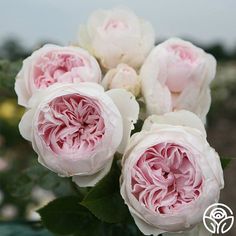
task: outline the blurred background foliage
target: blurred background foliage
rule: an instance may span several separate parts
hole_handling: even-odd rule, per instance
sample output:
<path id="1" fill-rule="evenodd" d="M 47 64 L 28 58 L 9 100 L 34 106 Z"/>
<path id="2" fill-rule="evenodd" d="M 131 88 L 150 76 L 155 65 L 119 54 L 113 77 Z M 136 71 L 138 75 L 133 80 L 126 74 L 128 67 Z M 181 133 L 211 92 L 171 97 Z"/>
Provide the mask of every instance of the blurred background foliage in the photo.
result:
<path id="1" fill-rule="evenodd" d="M 11 234 L 11 229 L 4 224 L 0 223 L 0 227 L 1 235 L 32 235 L 32 229 L 35 235 L 51 235 L 40 227 L 39 216 L 35 211 L 56 197 L 76 194 L 76 189 L 69 179 L 60 178 L 37 163 L 37 158 L 31 147 L 20 135 L 18 129 L 18 124 L 25 109 L 17 105 L 16 95 L 14 91 L 14 87 L 15 77 L 22 65 L 22 60 L 26 57 L 30 55 L 35 48 L 31 50 L 27 50 L 15 39 L 8 39 L 0 45 L 0 222 L 9 221 L 15 225 L 16 234 Z M 218 61 L 217 74 L 216 78 L 212 84 L 212 105 L 208 117 L 207 123 L 208 139 L 210 143 L 219 153 L 221 157 L 228 158 L 234 158 L 236 153 L 235 149 L 236 143 L 236 128 L 235 124 L 236 118 L 236 49 L 229 52 L 220 44 L 216 44 L 206 48 L 202 47 L 208 52 L 214 55 Z M 229 205 L 236 213 L 235 204 L 231 200 L 236 198 L 236 190 L 231 188 L 232 184 L 236 184 L 235 170 L 236 166 L 235 161 L 233 161 L 225 171 L 225 178 L 226 186 L 222 193 L 222 197 L 221 201 Z M 224 164 L 228 164 L 227 160 Z"/>

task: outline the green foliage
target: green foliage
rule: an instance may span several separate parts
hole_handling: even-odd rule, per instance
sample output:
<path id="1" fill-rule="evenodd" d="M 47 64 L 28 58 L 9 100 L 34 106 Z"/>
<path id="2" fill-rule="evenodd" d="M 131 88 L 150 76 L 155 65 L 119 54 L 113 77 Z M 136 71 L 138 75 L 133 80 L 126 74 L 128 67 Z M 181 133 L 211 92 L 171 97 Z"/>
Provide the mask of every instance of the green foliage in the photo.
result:
<path id="1" fill-rule="evenodd" d="M 138 119 L 134 126 L 134 128 L 131 133 L 131 135 L 135 133 L 139 132 L 143 129 L 142 128 L 144 121 L 140 119 Z"/>
<path id="2" fill-rule="evenodd" d="M 104 236 L 136 236 L 143 235 L 138 229 L 134 223 L 122 198 L 119 192 L 119 182 L 120 170 L 115 159 L 113 163 L 111 170 L 99 183 L 88 192 L 82 201 L 80 196 L 69 196 L 56 199 L 43 208 L 38 211 L 42 218 L 43 223 L 51 232 L 62 235 L 85 236 L 91 236 L 95 235 Z"/>
<path id="3" fill-rule="evenodd" d="M 9 38 L 3 42 L 0 46 L 0 59 L 2 58 L 7 59 L 11 61 L 14 61 L 26 58 L 28 55 L 29 57 L 30 52 L 24 48 L 20 41 L 19 41 L 15 38 Z"/>
<path id="4" fill-rule="evenodd" d="M 15 78 L 20 69 L 22 62 L 20 61 L 11 62 L 6 60 L 0 60 L 0 98 L 11 97 L 15 97 L 14 88 Z"/>
<path id="5" fill-rule="evenodd" d="M 208 126 L 213 127 L 215 127 L 219 121 L 224 120 L 228 122 L 234 122 L 236 118 L 236 105 L 235 101 L 236 97 L 236 85 L 235 80 L 231 81 L 218 83 L 215 82 L 212 86 L 211 92 L 212 98 L 212 102 L 209 113 L 207 115 Z"/>
<path id="6" fill-rule="evenodd" d="M 24 142 L 24 141 L 21 137 L 18 129 L 18 125 L 16 124 L 12 124 L 1 118 L 0 119 L 0 126 L 1 134 L 4 138 L 4 142 L 5 146 L 10 148 L 11 147 L 15 145 L 21 143 L 19 142 Z"/>
<path id="7" fill-rule="evenodd" d="M 86 207 L 99 219 L 105 222 L 110 223 L 117 223 L 126 221 L 129 215 L 128 210 L 120 194 L 119 183 L 120 171 L 115 161 L 114 161 L 110 172 L 93 188 L 91 190 L 84 199 L 81 204 Z"/>
<path id="8" fill-rule="evenodd" d="M 89 210 L 80 204 L 80 199 L 76 196 L 68 196 L 66 197 L 58 198 L 47 205 L 43 208 L 37 211 L 41 215 L 42 221 L 44 226 L 52 232 L 56 234 L 62 235 L 85 236 L 121 236 L 119 235 L 128 236 L 139 236 L 143 235 L 138 229 L 132 220 L 132 219 L 124 223 L 113 224 L 109 224 L 98 220 Z"/>
<path id="9" fill-rule="evenodd" d="M 74 234 L 79 235 L 91 235 L 97 231 L 97 235 L 99 235 L 97 230 L 99 230 L 99 223 L 97 219 L 84 207 L 80 203 L 80 199 L 76 196 L 66 196 L 68 197 L 59 198 L 53 201 L 43 208 L 37 212 L 41 215 L 44 226 L 54 233 L 62 235 Z"/>
<path id="10" fill-rule="evenodd" d="M 74 193 L 73 188 L 72 190 L 71 182 L 69 178 L 62 178 L 60 177 L 56 174 L 43 167 L 36 162 L 30 167 L 23 171 L 17 175 L 14 176 L 9 184 L 8 188 L 12 196 L 19 198 L 23 198 L 27 199 L 30 198 L 30 195 L 34 186 L 39 186 L 47 190 L 53 190 L 53 191 L 56 195 L 63 196 Z"/>
<path id="11" fill-rule="evenodd" d="M 223 170 L 224 169 L 229 165 L 232 160 L 231 158 L 222 158 L 220 159 Z"/>

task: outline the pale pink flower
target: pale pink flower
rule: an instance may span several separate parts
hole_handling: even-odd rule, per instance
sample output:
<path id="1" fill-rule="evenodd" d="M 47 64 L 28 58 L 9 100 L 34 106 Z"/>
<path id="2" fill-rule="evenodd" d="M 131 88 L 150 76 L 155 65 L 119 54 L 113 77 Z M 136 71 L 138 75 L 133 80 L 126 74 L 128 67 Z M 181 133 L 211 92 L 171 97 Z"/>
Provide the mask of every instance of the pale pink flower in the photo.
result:
<path id="1" fill-rule="evenodd" d="M 202 221 L 203 214 L 206 208 L 219 200 L 219 194 L 224 185 L 223 174 L 218 154 L 209 145 L 206 140 L 206 135 L 203 124 L 197 116 L 190 112 L 181 110 L 177 112 L 167 113 L 163 116 L 150 116 L 145 122 L 142 131 L 133 135 L 128 145 L 125 153 L 123 157 L 123 166 L 121 180 L 121 194 L 129 208 L 131 214 L 140 230 L 147 235 L 151 234 L 156 235 L 166 232 L 178 232 L 190 230 L 195 226 Z"/>
<path id="2" fill-rule="evenodd" d="M 211 102 L 210 90 L 209 85 L 215 76 L 216 68 L 216 60 L 212 55 L 205 53 L 202 49 L 195 46 L 189 42 L 176 38 L 172 38 L 160 44 L 153 49 L 145 61 L 141 69 L 140 75 L 142 86 L 142 93 L 146 102 L 148 115 L 153 114 L 163 114 L 167 112 L 183 109 L 191 111 L 198 115 L 205 122 L 205 117 L 209 109 Z"/>
<path id="3" fill-rule="evenodd" d="M 28 102 L 31 97 L 36 91 L 44 89 L 50 86 L 55 83 L 69 83 L 86 82 L 90 82 L 101 83 L 101 71 L 96 59 L 92 56 L 85 50 L 81 48 L 69 46 L 65 47 L 58 46 L 56 45 L 48 44 L 33 52 L 31 56 L 27 58 L 23 61 L 23 66 L 17 76 L 15 86 L 15 90 L 18 96 L 18 103 L 23 106 L 28 107 Z"/>
<path id="4" fill-rule="evenodd" d="M 92 186 L 108 172 L 112 162 L 113 156 L 116 151 L 123 153 L 132 128 L 137 119 L 139 110 L 138 104 L 132 94 L 122 89 L 115 89 L 105 93 L 103 89 L 100 85 L 93 83 L 78 83 L 74 84 L 55 84 L 36 94 L 32 97 L 29 103 L 30 108 L 24 115 L 19 125 L 21 135 L 26 139 L 32 142 L 33 148 L 38 155 L 38 159 L 40 163 L 61 176 L 74 176 L 74 181 L 81 186 Z"/>

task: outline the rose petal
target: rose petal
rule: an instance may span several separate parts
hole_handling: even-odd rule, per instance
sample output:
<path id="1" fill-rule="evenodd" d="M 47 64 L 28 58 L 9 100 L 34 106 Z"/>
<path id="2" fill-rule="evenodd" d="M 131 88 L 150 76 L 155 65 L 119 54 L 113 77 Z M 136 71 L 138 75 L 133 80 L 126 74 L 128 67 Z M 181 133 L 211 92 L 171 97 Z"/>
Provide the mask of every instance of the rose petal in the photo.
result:
<path id="1" fill-rule="evenodd" d="M 179 111 L 167 113 L 161 116 L 155 115 L 149 116 L 145 121 L 142 129 L 145 130 L 150 130 L 153 124 L 164 124 L 177 125 L 182 126 L 195 128 L 198 129 L 206 138 L 206 133 L 204 125 L 198 116 L 197 116 L 193 113 L 186 110 L 181 110 Z"/>
<path id="2" fill-rule="evenodd" d="M 134 96 L 129 92 L 123 89 L 113 89 L 106 92 L 112 99 L 114 103 L 115 103 L 121 114 L 123 119 L 123 136 L 122 141 L 117 150 L 118 152 L 123 153 L 125 149 L 131 133 L 131 130 L 134 129 L 134 125 L 136 122 L 138 118 L 139 110 L 139 106 Z"/>
<path id="3" fill-rule="evenodd" d="M 22 117 L 20 122 L 19 125 L 19 129 L 20 133 L 22 136 L 24 138 L 29 141 L 33 140 L 32 139 L 32 123 L 35 111 L 33 110 L 28 110 Z"/>
<path id="4" fill-rule="evenodd" d="M 76 175 L 72 177 L 72 181 L 76 183 L 78 186 L 83 187 L 89 186 L 90 187 L 94 186 L 97 183 L 109 172 L 112 164 L 113 158 L 112 158 L 104 167 L 103 169 L 93 175 L 81 176 L 83 175 Z"/>
<path id="5" fill-rule="evenodd" d="M 151 224 L 148 224 L 144 221 L 142 220 L 134 214 L 132 214 L 133 220 L 134 218 L 135 223 L 143 234 L 148 235 L 158 236 L 158 235 L 163 233 L 166 232 L 162 230 L 150 225 Z"/>

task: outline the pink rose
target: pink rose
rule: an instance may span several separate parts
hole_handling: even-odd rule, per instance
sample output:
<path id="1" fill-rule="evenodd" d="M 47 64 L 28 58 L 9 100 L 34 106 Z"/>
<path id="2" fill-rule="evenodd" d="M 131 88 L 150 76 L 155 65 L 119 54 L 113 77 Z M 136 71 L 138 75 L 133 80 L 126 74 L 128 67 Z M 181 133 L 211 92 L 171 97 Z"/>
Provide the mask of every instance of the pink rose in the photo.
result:
<path id="1" fill-rule="evenodd" d="M 64 47 L 48 44 L 37 50 L 29 57 L 24 60 L 22 69 L 18 74 L 16 80 L 15 86 L 15 90 L 18 96 L 18 103 L 23 106 L 28 107 L 28 102 L 32 95 L 37 91 L 48 87 L 55 83 L 69 83 L 86 82 L 90 82 L 101 83 L 101 73 L 100 68 L 95 58 L 89 54 L 86 50 L 78 47 L 71 47 L 73 46 Z"/>
<path id="2" fill-rule="evenodd" d="M 179 232 L 189 230 L 202 221 L 202 217 L 205 210 L 209 205 L 218 201 L 220 192 L 224 185 L 223 174 L 218 154 L 209 145 L 206 140 L 206 134 L 203 124 L 197 116 L 190 112 L 182 110 L 177 112 L 167 113 L 163 116 L 150 116 L 145 122 L 142 131 L 132 136 L 123 157 L 123 166 L 121 180 L 121 194 L 125 201 L 137 225 L 142 232 L 147 235 L 151 234 L 156 235 L 166 232 Z"/>
<path id="3" fill-rule="evenodd" d="M 216 68 L 216 61 L 212 55 L 206 53 L 201 49 L 186 41 L 175 38 L 166 41 L 160 44 L 153 49 L 142 66 L 140 75 L 142 84 L 142 92 L 147 105 L 147 114 L 162 114 L 176 110 L 185 109 L 193 112 L 199 116 L 204 121 L 210 106 L 211 101 L 209 85 L 215 76 Z"/>
<path id="4" fill-rule="evenodd" d="M 19 125 L 20 132 L 23 137 L 32 142 L 33 148 L 38 155 L 39 162 L 46 167 L 62 176 L 74 176 L 73 179 L 79 186 L 92 186 L 106 174 L 109 170 L 112 162 L 113 156 L 116 151 L 123 153 L 124 149 L 132 128 L 137 119 L 139 110 L 138 104 L 132 94 L 122 89 L 115 89 L 105 93 L 102 87 L 98 84 L 92 83 L 61 84 L 57 83 L 34 95 L 29 102 L 30 109 L 25 113 Z"/>

